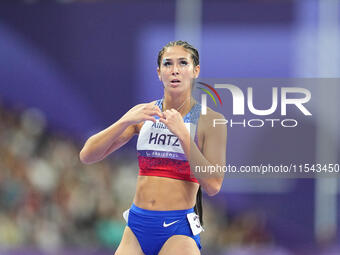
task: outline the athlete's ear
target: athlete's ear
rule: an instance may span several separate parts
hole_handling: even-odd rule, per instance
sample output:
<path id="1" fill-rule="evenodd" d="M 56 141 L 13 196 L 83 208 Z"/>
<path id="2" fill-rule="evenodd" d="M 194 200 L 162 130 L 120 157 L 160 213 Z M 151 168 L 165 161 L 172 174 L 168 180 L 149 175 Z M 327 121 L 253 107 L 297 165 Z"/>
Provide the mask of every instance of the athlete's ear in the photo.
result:
<path id="1" fill-rule="evenodd" d="M 194 67 L 194 75 L 195 79 L 198 78 L 200 71 L 200 65 L 198 65 Z"/>
<path id="2" fill-rule="evenodd" d="M 157 72 L 159 80 L 162 81 L 161 78 L 160 72 L 160 68 L 158 66 L 157 68 Z"/>

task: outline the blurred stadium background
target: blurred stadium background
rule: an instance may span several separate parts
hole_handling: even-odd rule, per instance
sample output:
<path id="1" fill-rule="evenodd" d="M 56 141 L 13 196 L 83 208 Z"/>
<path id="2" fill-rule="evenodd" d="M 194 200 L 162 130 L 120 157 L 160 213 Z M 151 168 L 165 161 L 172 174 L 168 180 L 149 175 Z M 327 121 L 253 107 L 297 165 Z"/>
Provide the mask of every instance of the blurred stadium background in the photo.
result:
<path id="1" fill-rule="evenodd" d="M 256 77 L 271 78 L 276 77 L 329 78 L 340 77 L 340 0 L 242 0 L 236 1 L 208 0 L 146 1 L 26 0 L 24 1 L 0 1 L 0 255 L 67 254 L 97 255 L 112 254 L 120 241 L 124 224 L 122 212 L 130 206 L 134 192 L 138 167 L 134 148 L 136 139 L 107 159 L 94 165 L 82 165 L 78 157 L 81 147 L 89 136 L 110 125 L 135 104 L 160 98 L 162 94 L 162 87 L 156 77 L 156 56 L 161 47 L 171 40 L 180 39 L 188 40 L 199 49 L 201 57 L 201 77 Z M 204 199 L 205 231 L 202 235 L 203 255 L 242 255 L 255 254 L 288 255 L 292 254 L 327 255 L 340 254 L 339 239 L 339 187 L 337 179 L 226 179 L 222 190 L 217 196 Z M 340 91 L 337 83 L 326 97 L 330 104 L 327 112 L 334 117 L 329 140 L 319 139 L 323 131 L 320 119 L 314 118 L 306 129 L 295 134 L 299 151 L 290 150 L 298 158 L 314 162 L 319 158 L 339 163 L 339 103 L 335 99 Z M 293 159 L 287 151 L 273 149 L 266 129 L 256 138 L 244 135 L 238 130 L 228 129 L 228 162 L 250 162 L 255 159 L 259 146 L 276 160 L 282 156 L 286 162 Z"/>

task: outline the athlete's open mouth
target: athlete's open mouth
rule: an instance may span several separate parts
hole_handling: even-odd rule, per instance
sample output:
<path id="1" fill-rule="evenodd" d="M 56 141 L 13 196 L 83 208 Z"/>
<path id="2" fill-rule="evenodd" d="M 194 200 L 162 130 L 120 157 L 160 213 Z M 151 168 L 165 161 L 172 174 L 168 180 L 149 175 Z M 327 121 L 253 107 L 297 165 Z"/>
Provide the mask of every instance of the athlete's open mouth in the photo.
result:
<path id="1" fill-rule="evenodd" d="M 170 81 L 172 82 L 170 83 L 175 84 L 180 83 L 180 80 L 176 79 L 174 79 Z"/>

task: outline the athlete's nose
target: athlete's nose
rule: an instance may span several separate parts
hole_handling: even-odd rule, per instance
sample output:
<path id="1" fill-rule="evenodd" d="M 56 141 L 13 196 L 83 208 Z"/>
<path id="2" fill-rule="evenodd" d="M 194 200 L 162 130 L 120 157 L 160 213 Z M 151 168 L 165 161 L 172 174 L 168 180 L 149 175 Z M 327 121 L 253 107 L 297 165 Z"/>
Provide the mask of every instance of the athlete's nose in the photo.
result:
<path id="1" fill-rule="evenodd" d="M 175 63 L 173 66 L 172 75 L 178 75 L 179 73 L 179 69 L 177 64 Z"/>

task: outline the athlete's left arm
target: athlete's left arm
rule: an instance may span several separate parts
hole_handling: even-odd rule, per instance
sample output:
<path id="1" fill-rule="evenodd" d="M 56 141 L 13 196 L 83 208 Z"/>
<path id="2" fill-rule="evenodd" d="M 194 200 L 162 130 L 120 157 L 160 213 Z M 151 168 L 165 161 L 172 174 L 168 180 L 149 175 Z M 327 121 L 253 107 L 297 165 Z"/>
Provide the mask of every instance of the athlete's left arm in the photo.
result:
<path id="1" fill-rule="evenodd" d="M 189 160 L 191 171 L 199 182 L 203 189 L 211 196 L 216 195 L 221 189 L 224 177 L 223 167 L 226 163 L 226 154 L 227 132 L 227 126 L 219 124 L 214 126 L 214 119 L 225 119 L 223 115 L 219 113 L 210 110 L 206 116 L 202 115 L 198 124 L 202 131 L 204 139 L 203 142 L 202 153 L 191 137 L 184 136 L 180 138 L 181 144 L 187 157 Z"/>
<path id="2" fill-rule="evenodd" d="M 214 119 L 224 119 L 224 115 L 213 111 L 208 108 L 208 115 L 202 115 L 198 124 L 203 134 L 203 140 L 202 153 L 199 149 L 185 126 L 181 115 L 174 109 L 165 111 L 164 113 L 165 119 L 161 118 L 160 121 L 167 125 L 168 128 L 178 137 L 185 154 L 189 161 L 191 170 L 194 175 L 204 190 L 211 196 L 216 195 L 221 188 L 224 176 L 224 171 L 219 171 L 226 163 L 226 153 L 227 131 L 226 125 L 219 125 L 213 126 Z"/>

